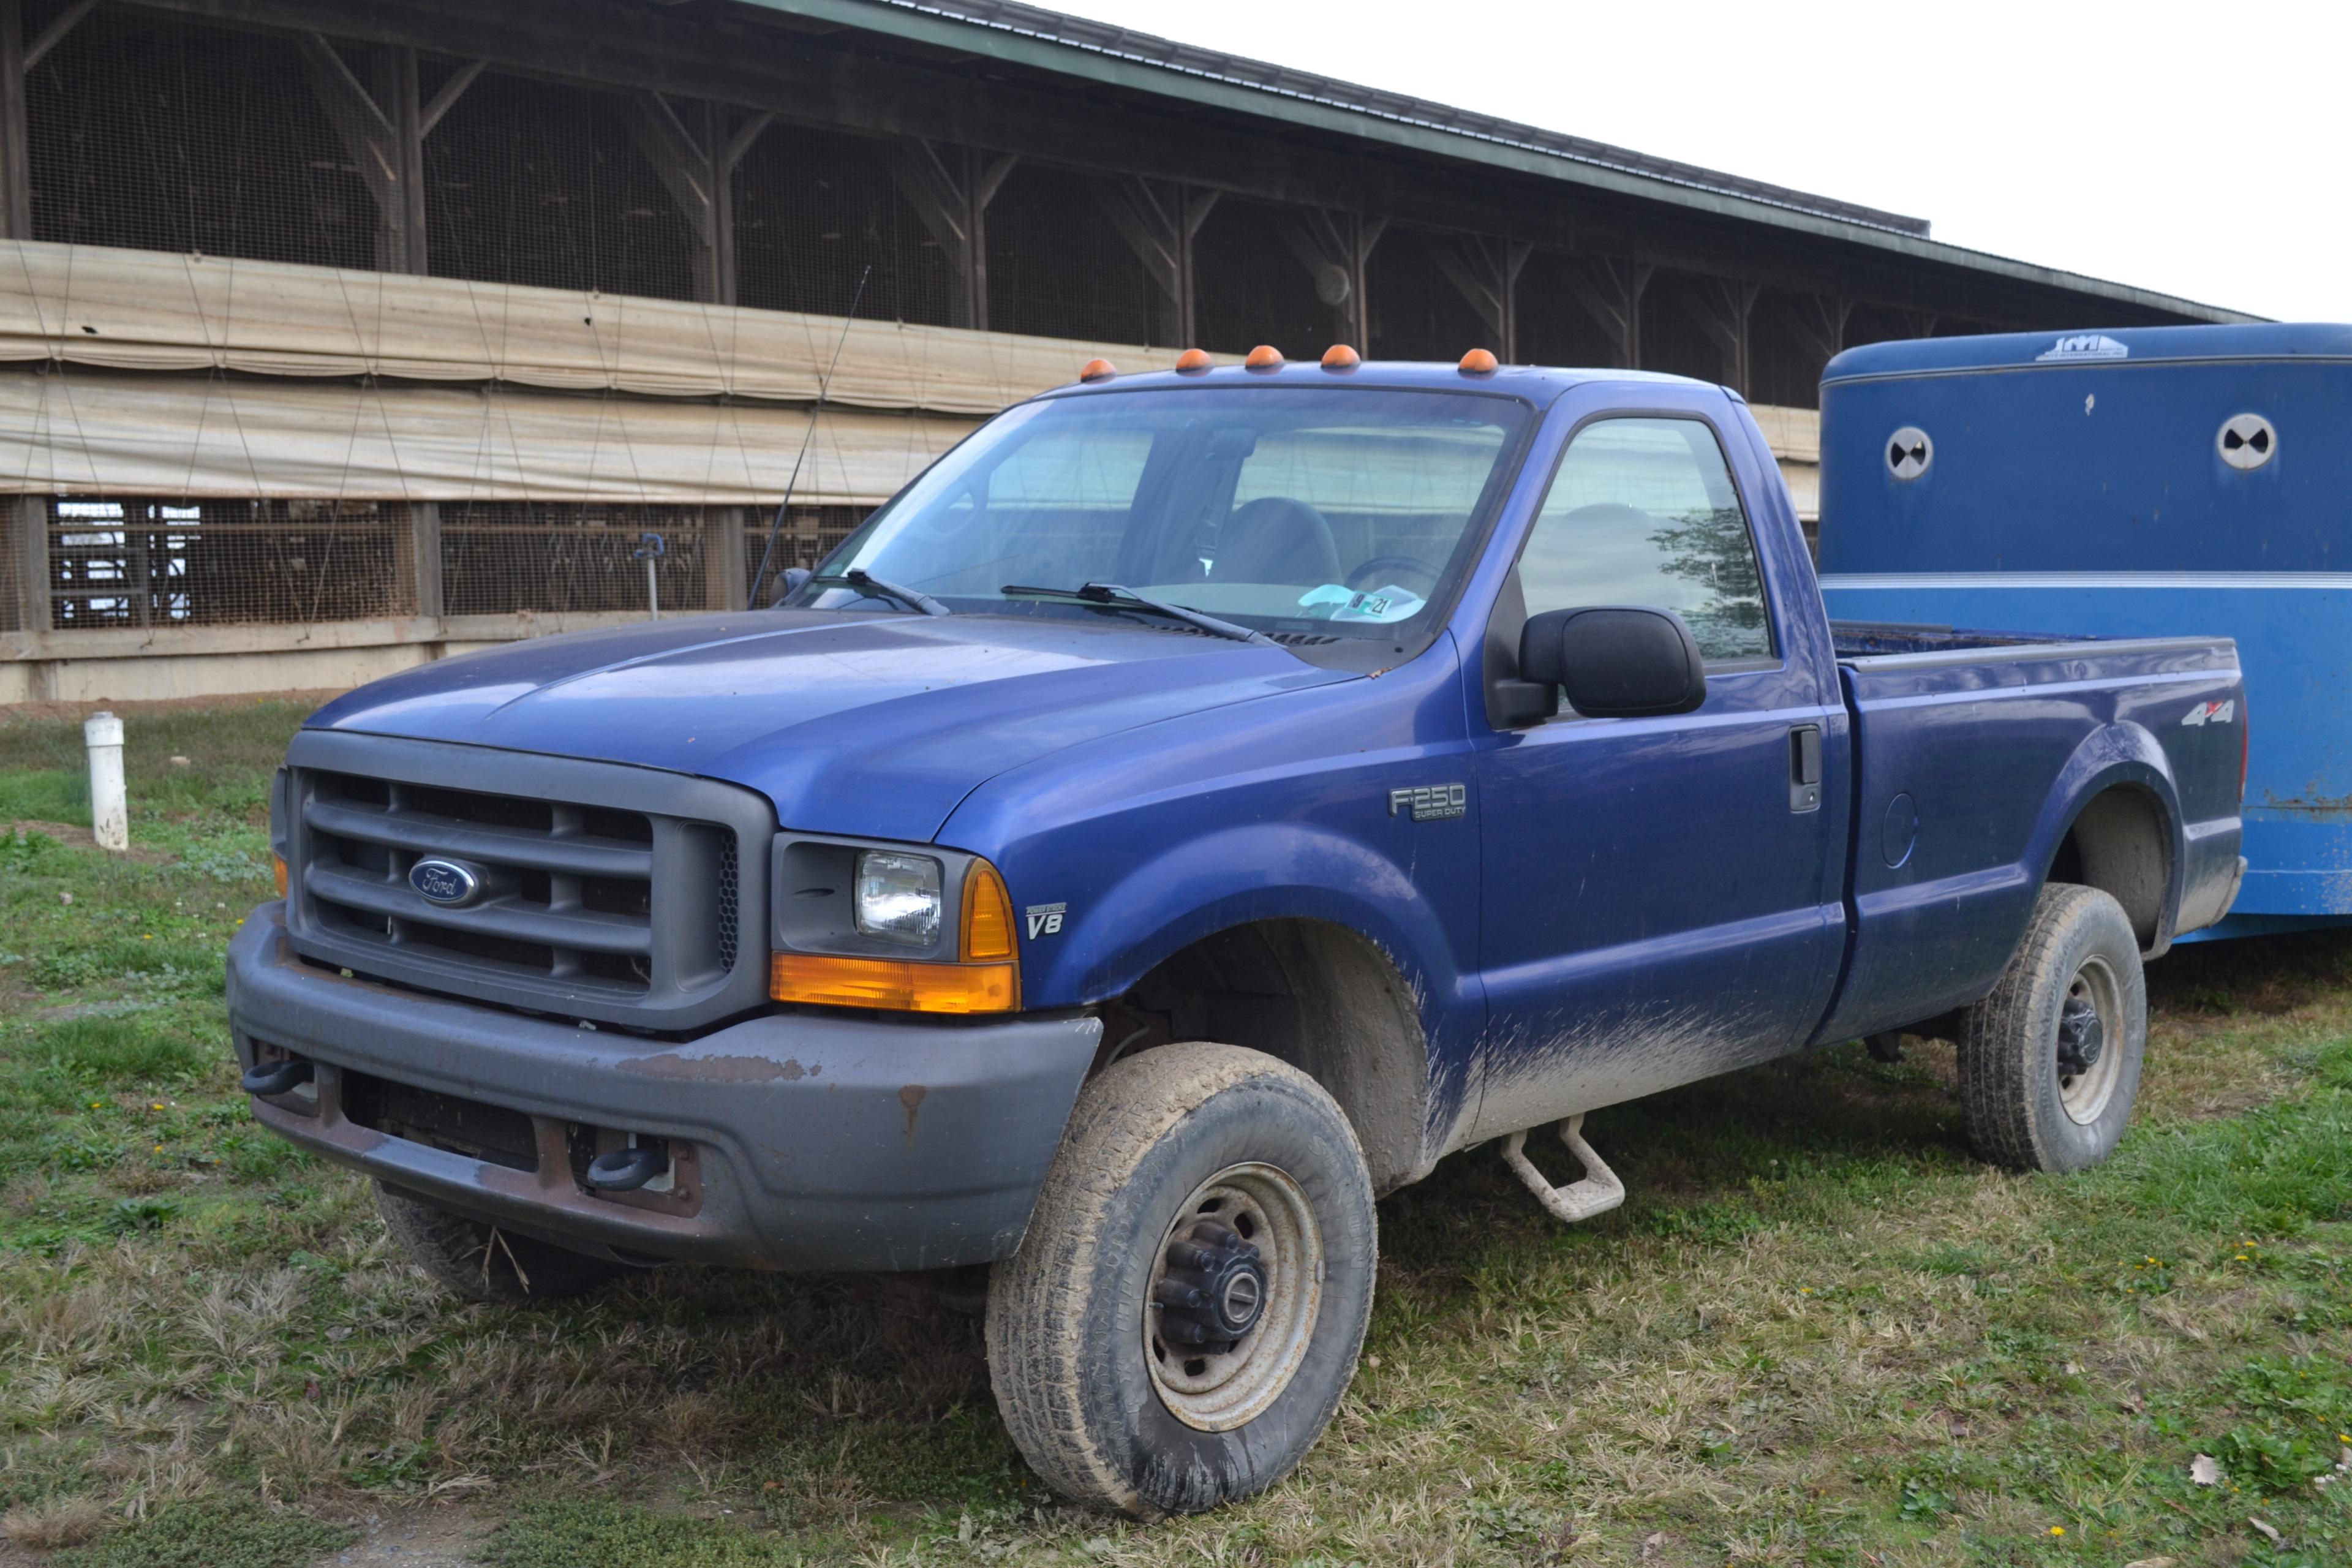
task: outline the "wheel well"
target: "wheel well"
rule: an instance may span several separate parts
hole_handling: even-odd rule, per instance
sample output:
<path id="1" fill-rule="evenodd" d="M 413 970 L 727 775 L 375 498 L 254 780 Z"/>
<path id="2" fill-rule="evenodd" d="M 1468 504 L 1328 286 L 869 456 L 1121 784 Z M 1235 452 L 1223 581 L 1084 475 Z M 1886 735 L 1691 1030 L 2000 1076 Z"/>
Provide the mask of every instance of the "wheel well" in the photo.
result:
<path id="1" fill-rule="evenodd" d="M 2123 908 L 2143 949 L 2153 949 L 2158 942 L 2168 878 L 2169 845 L 2160 805 L 2146 791 L 2126 785 L 2107 789 L 2084 805 L 2063 840 L 2047 879 L 2088 886 L 2111 894 Z"/>
<path id="2" fill-rule="evenodd" d="M 1228 928 L 1171 955 L 1104 1011 L 1106 1052 L 1117 1056 L 1173 1041 L 1209 1040 L 1263 1051 L 1304 1070 L 1331 1094 L 1347 1115 L 1363 1152 L 1376 1191 L 1385 1193 L 1420 1175 L 1430 1070 L 1426 1043 L 1414 997 L 1394 964 L 1370 941 L 1342 926 L 1307 920 L 1275 920 Z"/>

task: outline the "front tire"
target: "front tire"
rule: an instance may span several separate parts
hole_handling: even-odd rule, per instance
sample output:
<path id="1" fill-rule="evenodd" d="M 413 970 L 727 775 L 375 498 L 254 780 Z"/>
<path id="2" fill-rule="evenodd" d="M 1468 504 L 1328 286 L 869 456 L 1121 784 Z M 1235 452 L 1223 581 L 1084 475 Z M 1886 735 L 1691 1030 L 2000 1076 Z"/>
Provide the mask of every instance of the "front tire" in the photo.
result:
<path id="1" fill-rule="evenodd" d="M 2013 1170 L 2063 1173 L 2086 1169 L 2104 1161 L 2120 1140 L 2135 1102 L 2146 1052 L 2147 997 L 2137 938 L 2118 901 L 2103 891 L 2074 884 L 2049 884 L 2042 891 L 2024 938 L 1991 995 L 1963 1011 L 1958 1052 L 1958 1073 L 1971 1141 L 1983 1158 Z"/>
<path id="2" fill-rule="evenodd" d="M 1352 1129 L 1331 1097 L 1305 1074 L 1257 1051 L 1192 1042 L 1160 1047 L 1116 1064 L 1085 1086 L 1018 1254 L 992 1271 L 985 1334 L 996 1400 L 1015 1446 L 1048 1486 L 1071 1502 L 1143 1517 L 1204 1510 L 1264 1490 L 1290 1472 L 1326 1429 L 1352 1376 L 1372 1301 L 1378 1235 L 1370 1178 Z"/>

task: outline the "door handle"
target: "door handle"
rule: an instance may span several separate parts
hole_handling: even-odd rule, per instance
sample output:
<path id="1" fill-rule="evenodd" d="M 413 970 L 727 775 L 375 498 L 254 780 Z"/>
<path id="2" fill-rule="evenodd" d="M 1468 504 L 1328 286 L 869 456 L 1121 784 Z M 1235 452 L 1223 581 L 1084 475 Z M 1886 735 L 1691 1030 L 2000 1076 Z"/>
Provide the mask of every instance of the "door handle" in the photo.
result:
<path id="1" fill-rule="evenodd" d="M 1793 726 L 1790 732 L 1790 808 L 1793 814 L 1815 811 L 1821 805 L 1822 781 L 1822 729 L 1817 724 Z"/>

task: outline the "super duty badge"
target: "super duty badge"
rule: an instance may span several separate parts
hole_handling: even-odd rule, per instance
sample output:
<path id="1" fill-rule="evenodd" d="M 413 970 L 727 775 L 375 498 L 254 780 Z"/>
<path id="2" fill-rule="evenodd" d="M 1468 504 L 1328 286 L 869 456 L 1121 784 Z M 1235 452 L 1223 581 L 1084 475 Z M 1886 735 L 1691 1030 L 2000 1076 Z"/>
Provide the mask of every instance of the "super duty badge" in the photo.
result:
<path id="1" fill-rule="evenodd" d="M 1392 789 L 1388 795 L 1389 815 L 1394 816 L 1409 811 L 1413 821 L 1420 822 L 1462 818 L 1466 813 L 1466 785 L 1453 784 Z"/>

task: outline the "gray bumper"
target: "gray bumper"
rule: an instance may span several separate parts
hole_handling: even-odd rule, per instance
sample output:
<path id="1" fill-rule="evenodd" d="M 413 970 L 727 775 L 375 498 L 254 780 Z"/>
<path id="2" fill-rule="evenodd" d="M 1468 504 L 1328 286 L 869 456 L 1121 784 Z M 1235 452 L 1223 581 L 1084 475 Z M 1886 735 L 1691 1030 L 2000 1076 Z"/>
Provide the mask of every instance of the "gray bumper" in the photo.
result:
<path id="1" fill-rule="evenodd" d="M 1098 1020 L 1072 1016 L 968 1024 L 800 1012 L 757 1017 L 680 1044 L 596 1030 L 342 977 L 299 961 L 286 942 L 280 904 L 259 909 L 230 944 L 226 1000 L 240 1062 L 250 1066 L 257 1040 L 318 1063 L 315 1099 L 253 1100 L 258 1121 L 326 1157 L 459 1211 L 588 1250 L 772 1268 L 919 1269 L 996 1260 L 1016 1248 L 1099 1037 Z M 536 1171 L 520 1170 L 359 1125 L 341 1115 L 345 1073 L 360 1073 L 529 1116 L 541 1154 Z M 668 1139 L 680 1152 L 674 1192 L 604 1195 L 584 1188 L 564 1150 L 574 1125 Z"/>

